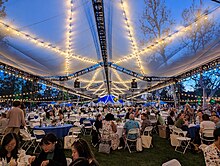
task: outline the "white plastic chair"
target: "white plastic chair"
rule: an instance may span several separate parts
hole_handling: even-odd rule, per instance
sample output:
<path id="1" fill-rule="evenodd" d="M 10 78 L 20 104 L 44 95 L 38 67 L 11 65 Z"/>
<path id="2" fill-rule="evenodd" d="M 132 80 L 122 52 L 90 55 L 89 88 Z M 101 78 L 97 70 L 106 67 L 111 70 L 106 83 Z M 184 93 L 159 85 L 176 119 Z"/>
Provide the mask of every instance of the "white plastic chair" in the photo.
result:
<path id="1" fill-rule="evenodd" d="M 127 134 L 125 140 L 125 148 L 128 147 L 129 152 L 132 153 L 131 148 L 133 146 L 137 147 L 136 146 L 137 138 L 141 135 L 139 133 L 139 129 L 135 128 L 134 129 L 130 129 Z M 136 138 L 134 139 L 130 139 L 129 137 L 131 136 L 135 136 Z M 129 143 L 130 141 L 130 147 L 129 145 L 128 141 Z"/>
<path id="2" fill-rule="evenodd" d="M 25 141 L 23 145 L 21 146 L 21 150 L 22 149 L 27 146 L 29 147 L 26 149 L 26 153 L 28 151 L 30 147 L 35 145 L 36 137 L 32 137 L 30 133 L 29 134 L 28 130 L 22 129 L 20 129 L 20 135 L 22 136 L 22 140 Z"/>
<path id="3" fill-rule="evenodd" d="M 181 165 L 179 161 L 175 159 L 173 159 L 171 160 L 166 162 L 161 165 L 163 166 L 181 166 Z"/>
<path id="4" fill-rule="evenodd" d="M 35 152 L 39 146 L 43 136 L 45 136 L 45 132 L 42 130 L 33 130 L 33 133 L 36 138 L 36 140 L 37 146 L 35 148 L 33 153 L 35 153 Z M 38 138 L 39 137 L 41 138 Z"/>
<path id="5" fill-rule="evenodd" d="M 68 135 L 72 135 L 73 137 L 77 138 L 81 132 L 81 128 L 79 127 L 73 127 L 69 129 L 68 134 Z"/>
<path id="6" fill-rule="evenodd" d="M 90 121 L 91 120 L 84 120 L 83 123 L 83 130 L 85 132 L 83 132 L 85 136 L 88 131 L 90 136 L 91 135 L 92 129 L 92 125 Z"/>
<path id="7" fill-rule="evenodd" d="M 206 142 L 213 143 L 215 141 L 213 133 L 215 129 L 204 129 L 201 134 L 201 138 L 200 136 L 202 144 L 205 144 Z"/>
<path id="8" fill-rule="evenodd" d="M 151 126 L 147 127 L 146 127 L 143 132 L 143 136 L 144 135 L 150 136 L 152 132 L 153 127 Z"/>
<path id="9" fill-rule="evenodd" d="M 190 145 L 191 138 L 187 137 L 186 138 L 187 131 L 183 131 L 182 129 L 178 128 L 174 128 L 173 131 L 173 133 L 179 136 L 180 137 L 175 138 L 178 140 L 178 144 L 176 145 L 175 150 L 177 152 L 181 152 L 179 153 L 185 154 L 185 153 L 187 149 Z M 183 149 L 183 151 L 178 150 L 178 146 L 179 147 Z"/>

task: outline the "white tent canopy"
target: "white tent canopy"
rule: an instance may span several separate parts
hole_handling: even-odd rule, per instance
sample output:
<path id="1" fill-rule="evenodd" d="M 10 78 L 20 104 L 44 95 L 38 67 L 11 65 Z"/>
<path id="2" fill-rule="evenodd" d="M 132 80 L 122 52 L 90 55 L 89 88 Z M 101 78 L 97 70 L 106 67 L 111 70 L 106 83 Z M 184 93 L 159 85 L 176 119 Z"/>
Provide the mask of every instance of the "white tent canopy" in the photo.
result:
<path id="1" fill-rule="evenodd" d="M 94 13 L 93 9 L 92 0 L 46 0 L 18 0 L 10 0 L 4 3 L 6 16 L 1 19 L 0 24 L 1 37 L 0 46 L 0 61 L 5 64 L 15 67 L 28 73 L 42 77 L 61 76 L 66 76 L 102 62 L 102 58 Z M 216 36 L 202 49 L 195 53 L 191 52 L 184 47 L 181 42 L 182 37 L 188 32 L 184 27 L 181 15 L 184 9 L 189 9 L 192 2 L 188 1 L 175 2 L 170 0 L 166 0 L 165 4 L 171 12 L 171 16 L 175 19 L 175 25 L 171 28 L 172 39 L 167 45 L 167 52 L 176 54 L 167 54 L 167 61 L 163 62 L 163 57 L 158 55 L 156 50 L 157 46 L 155 43 L 161 39 L 144 39 L 144 34 L 140 27 L 140 20 L 143 14 L 144 8 L 144 0 L 103 0 L 104 5 L 106 36 L 107 41 L 108 61 L 124 68 L 146 76 L 169 77 L 174 77 L 220 57 L 220 37 Z M 102 67 L 77 77 L 81 83 L 81 91 L 85 94 L 102 96 L 108 94 L 104 69 L 105 68 Z M 110 92 L 115 95 L 133 94 L 130 89 L 130 83 L 133 77 L 109 67 Z M 217 26 L 219 23 L 220 12 L 219 5 L 210 1 L 205 1 L 203 6 L 209 7 L 210 13 L 206 15 L 209 19 L 213 19 Z M 145 81 L 137 79 L 138 85 L 138 89 L 143 90 L 150 84 Z M 63 85 L 69 88 L 73 88 L 75 78 L 64 82 Z M 137 54 L 131 45 L 135 45 Z M 154 49 L 149 48 L 150 45 L 154 45 Z M 168 33 L 163 39 L 170 36 Z M 192 25 L 197 24 L 197 22 L 192 22 Z M 216 31 L 220 30 L 218 26 Z M 156 81 L 150 85 L 156 84 Z"/>

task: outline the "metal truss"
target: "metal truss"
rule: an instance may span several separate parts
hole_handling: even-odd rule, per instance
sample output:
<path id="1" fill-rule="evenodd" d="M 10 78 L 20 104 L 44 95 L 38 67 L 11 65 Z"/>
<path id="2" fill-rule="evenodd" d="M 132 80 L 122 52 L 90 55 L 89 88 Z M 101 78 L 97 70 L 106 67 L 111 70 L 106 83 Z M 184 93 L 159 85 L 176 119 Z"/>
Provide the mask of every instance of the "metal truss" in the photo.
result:
<path id="1" fill-rule="evenodd" d="M 65 81 L 78 77 L 93 71 L 101 67 L 102 67 L 101 63 L 97 63 L 99 64 L 96 64 L 87 68 L 81 70 L 73 73 L 66 76 L 49 76 L 41 77 L 45 79 L 50 79 L 52 81 Z"/>
<path id="2" fill-rule="evenodd" d="M 73 93 L 72 94 L 80 96 L 84 98 L 92 99 L 91 96 L 87 95 L 84 94 L 74 90 L 66 87 L 62 85 L 52 82 L 39 76 L 34 75 L 26 72 L 15 67 L 9 65 L 2 62 L 0 62 L 0 70 L 3 70 L 9 72 L 7 73 L 15 76 L 19 76 L 21 78 L 31 79 L 34 83 L 38 82 L 46 84 L 46 85 L 55 87 L 59 89 L 63 89 L 61 90 L 66 91 L 69 93 Z"/>
<path id="3" fill-rule="evenodd" d="M 107 86 L 108 94 L 110 94 L 110 87 L 108 71 L 108 63 L 107 48 L 106 33 L 105 24 L 104 9 L 103 0 L 93 0 L 93 5 L 94 13 L 96 21 L 97 30 L 99 38 L 100 47 L 102 55 L 104 71 L 105 71 L 106 80 Z"/>
<path id="4" fill-rule="evenodd" d="M 139 96 L 144 93 L 147 92 L 151 92 L 162 88 L 172 84 L 175 84 L 180 80 L 184 79 L 193 75 L 197 73 L 198 73 L 210 70 L 210 69 L 214 69 L 214 68 L 219 66 L 220 64 L 220 58 L 217 58 L 211 61 L 201 65 L 191 70 L 189 70 L 189 71 L 182 74 L 178 75 L 177 76 L 165 81 L 158 83 L 155 85 L 146 89 L 145 89 L 138 93 L 130 96 L 127 98 L 133 98 Z"/>
<path id="5" fill-rule="evenodd" d="M 144 76 L 144 75 L 133 71 L 117 65 L 113 63 L 109 62 L 109 67 L 110 67 L 116 70 L 131 76 L 139 79 L 145 81 L 149 82 L 156 81 L 163 81 L 168 80 L 174 77 L 164 77 L 148 76 Z"/>
<path id="6" fill-rule="evenodd" d="M 112 68 L 116 70 L 126 74 L 144 81 L 152 82 L 153 81 L 163 81 L 168 80 L 174 77 L 163 77 L 149 76 L 145 76 L 141 74 L 125 68 L 115 64 L 111 62 L 109 62 L 108 61 L 107 66 Z M 105 63 L 103 62 L 101 62 L 94 65 L 76 72 L 73 73 L 66 76 L 49 76 L 41 77 L 45 79 L 50 79 L 52 81 L 66 81 L 83 75 L 93 71 L 96 70 L 101 67 L 105 67 Z M 106 82 L 107 84 L 107 81 L 103 81 Z M 110 80 L 109 83 L 111 82 Z"/>

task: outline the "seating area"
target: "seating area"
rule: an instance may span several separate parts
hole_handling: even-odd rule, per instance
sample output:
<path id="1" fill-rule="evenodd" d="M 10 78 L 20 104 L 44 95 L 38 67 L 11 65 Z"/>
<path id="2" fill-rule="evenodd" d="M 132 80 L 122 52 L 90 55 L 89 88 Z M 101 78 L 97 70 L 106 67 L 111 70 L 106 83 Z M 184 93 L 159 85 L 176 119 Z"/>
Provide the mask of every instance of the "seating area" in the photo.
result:
<path id="1" fill-rule="evenodd" d="M 152 145 L 153 143 L 153 148 L 145 149 L 141 152 L 133 153 L 129 153 L 128 149 L 124 149 L 113 151 L 109 154 L 98 153 L 98 147 L 93 147 L 90 143 L 90 146 L 100 164 L 100 165 L 107 166 L 120 166 L 122 162 L 125 166 L 132 166 L 136 165 L 141 166 L 160 166 L 164 163 L 172 159 L 176 159 L 180 162 L 182 166 L 189 166 L 187 165 L 194 166 L 205 166 L 204 158 L 202 153 L 196 154 L 198 153 L 193 153 L 189 151 L 183 155 L 183 154 L 175 152 L 175 148 L 174 148 L 170 145 L 169 140 L 161 138 L 157 135 L 154 135 Z M 83 136 L 89 143 L 91 139 L 91 136 Z M 70 157 L 71 153 L 70 151 L 66 151 L 66 155 Z"/>

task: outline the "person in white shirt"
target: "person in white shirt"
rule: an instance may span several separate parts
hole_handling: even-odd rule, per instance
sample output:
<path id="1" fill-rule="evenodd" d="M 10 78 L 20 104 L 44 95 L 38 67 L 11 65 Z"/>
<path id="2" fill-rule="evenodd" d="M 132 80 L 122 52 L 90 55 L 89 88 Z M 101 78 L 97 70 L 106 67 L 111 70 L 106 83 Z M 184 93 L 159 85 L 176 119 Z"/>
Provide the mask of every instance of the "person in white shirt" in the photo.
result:
<path id="1" fill-rule="evenodd" d="M 209 115 L 205 114 L 203 114 L 202 117 L 202 122 L 200 124 L 200 132 L 202 133 L 204 129 L 215 129 L 215 123 L 210 120 Z"/>

